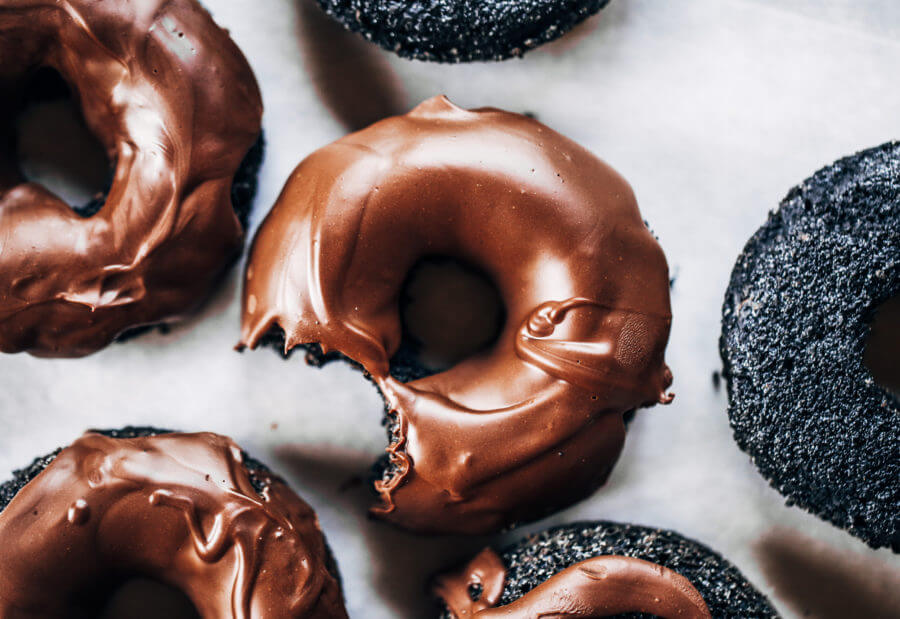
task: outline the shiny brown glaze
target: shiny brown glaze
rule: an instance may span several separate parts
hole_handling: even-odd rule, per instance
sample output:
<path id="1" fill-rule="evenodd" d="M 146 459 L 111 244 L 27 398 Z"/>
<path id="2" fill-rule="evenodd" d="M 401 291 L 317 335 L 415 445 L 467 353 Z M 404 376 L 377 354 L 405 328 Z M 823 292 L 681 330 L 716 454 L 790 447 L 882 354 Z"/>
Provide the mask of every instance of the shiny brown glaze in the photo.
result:
<path id="1" fill-rule="evenodd" d="M 7 0 L 0 4 L 0 149 L 0 352 L 27 351 L 40 356 L 80 356 L 99 350 L 128 328 L 176 319 L 198 306 L 241 247 L 242 228 L 231 206 L 230 189 L 236 169 L 260 132 L 262 104 L 254 76 L 239 49 L 194 0 L 91 1 L 87 0 Z M 55 68 L 70 85 L 88 125 L 117 165 L 105 206 L 91 218 L 82 218 L 54 194 L 22 177 L 4 134 L 17 108 L 23 78 L 40 66 Z"/>
<path id="2" fill-rule="evenodd" d="M 473 558 L 464 568 L 454 572 L 449 572 L 436 577 L 432 586 L 432 592 L 436 598 L 442 601 L 450 612 L 458 619 L 464 619 L 495 606 L 501 598 L 506 578 L 506 568 L 498 555 L 491 548 L 486 548 Z"/>
<path id="3" fill-rule="evenodd" d="M 402 526 L 425 532 L 484 532 L 536 517 L 585 497 L 606 480 L 624 442 L 623 412 L 667 400 L 671 375 L 663 360 L 671 321 L 667 269 L 664 253 L 645 226 L 628 183 L 588 151 L 530 118 L 494 109 L 464 110 L 437 96 L 406 115 L 387 119 L 314 152 L 297 167 L 256 237 L 246 272 L 241 345 L 253 347 L 274 326 L 284 329 L 286 350 L 305 343 L 319 343 L 324 351 L 338 351 L 362 365 L 378 386 L 396 421 L 395 437 L 388 449 L 392 465 L 376 487 L 382 500 L 373 513 Z M 496 283 L 506 303 L 507 321 L 495 346 L 444 371 L 406 384 L 389 375 L 389 361 L 401 342 L 399 297 L 406 275 L 416 262 L 428 255 L 448 255 L 481 267 Z"/>
<path id="4" fill-rule="evenodd" d="M 442 575 L 435 580 L 433 592 L 457 619 L 475 618 L 482 619 L 522 619 L 576 617 L 585 619 L 604 617 L 632 612 L 648 613 L 669 619 L 709 619 L 711 615 L 701 595 L 685 577 L 663 566 L 632 557 L 607 555 L 591 558 L 564 569 L 513 602 L 496 608 L 502 593 L 506 574 L 504 564 L 492 549 L 485 549 L 459 571 Z"/>
<path id="5" fill-rule="evenodd" d="M 327 548 L 313 510 L 278 478 L 262 470 L 253 473 L 264 489 L 260 494 L 253 486 L 239 447 L 227 438 L 213 434 L 170 434 L 124 440 L 89 432 L 61 452 L 45 470 L 27 484 L 0 514 L 0 616 L 6 619 L 66 617 L 74 598 L 80 594 L 119 575 L 139 575 L 153 578 L 184 591 L 204 618 L 266 619 L 274 617 L 346 618 L 339 585 L 327 569 Z"/>

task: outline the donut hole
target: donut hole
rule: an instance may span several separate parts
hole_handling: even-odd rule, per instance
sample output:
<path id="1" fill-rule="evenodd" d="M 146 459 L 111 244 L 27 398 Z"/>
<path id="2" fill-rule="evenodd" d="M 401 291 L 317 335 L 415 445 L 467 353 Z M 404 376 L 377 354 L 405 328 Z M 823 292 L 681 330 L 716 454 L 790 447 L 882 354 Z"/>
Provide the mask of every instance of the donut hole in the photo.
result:
<path id="1" fill-rule="evenodd" d="M 102 205 L 111 182 L 113 169 L 104 148 L 87 126 L 77 103 L 67 85 L 57 71 L 43 67 L 30 75 L 24 83 L 23 105 L 13 121 L 15 155 L 21 174 L 29 181 L 38 183 L 67 203 L 75 206 L 75 211 L 86 216 L 93 214 Z"/>
<path id="2" fill-rule="evenodd" d="M 403 336 L 400 348 L 391 361 L 391 373 L 400 380 L 410 380 L 442 371 L 472 356 L 489 349 L 498 339 L 505 322 L 506 310 L 498 288 L 488 274 L 471 264 L 446 256 L 429 256 L 416 263 L 410 271 L 402 288 L 400 299 L 400 311 Z"/>
<path id="3" fill-rule="evenodd" d="M 900 398 L 900 360 L 898 360 L 898 351 L 900 351 L 900 295 L 896 295 L 877 307 L 870 325 L 870 331 L 866 339 L 863 360 L 864 364 L 879 385 L 891 393 L 896 397 Z"/>
<path id="4" fill-rule="evenodd" d="M 80 592 L 73 602 L 72 619 L 199 619 L 200 615 L 188 596 L 178 589 L 162 582 L 141 576 L 120 575 L 109 579 L 92 589 Z"/>

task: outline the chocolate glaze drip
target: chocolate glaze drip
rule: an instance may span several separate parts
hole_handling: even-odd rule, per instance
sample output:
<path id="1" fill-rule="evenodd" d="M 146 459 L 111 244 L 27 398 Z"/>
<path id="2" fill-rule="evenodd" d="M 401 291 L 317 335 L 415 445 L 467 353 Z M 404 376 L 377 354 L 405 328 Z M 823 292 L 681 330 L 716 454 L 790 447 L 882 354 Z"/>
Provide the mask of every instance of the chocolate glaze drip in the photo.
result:
<path id="1" fill-rule="evenodd" d="M 643 222 L 628 183 L 591 153 L 532 119 L 494 109 L 466 111 L 437 96 L 406 115 L 384 120 L 315 152 L 297 167 L 256 237 L 246 272 L 241 346 L 255 346 L 273 326 L 284 329 L 286 351 L 300 344 L 318 343 L 324 352 L 338 351 L 363 366 L 380 389 L 397 424 L 388 453 L 392 464 L 376 488 L 382 499 L 372 512 L 399 525 L 422 531 L 475 533 L 493 530 L 578 501 L 605 481 L 624 443 L 623 412 L 669 399 L 665 392 L 672 380 L 663 358 L 671 321 L 665 256 Z M 496 282 L 506 304 L 507 322 L 495 346 L 443 372 L 406 383 L 391 378 L 388 363 L 401 342 L 399 296 L 409 268 L 426 255 L 446 255 L 479 266 Z"/>
<path id="2" fill-rule="evenodd" d="M 26 351 L 43 356 L 79 356 L 98 350 L 128 328 L 175 319 L 200 304 L 239 249 L 243 231 L 231 207 L 230 188 L 236 169 L 260 132 L 262 104 L 254 76 L 239 49 L 194 0 L 134 0 L 126 2 L 5 0 L 0 9 L 0 110 L 7 119 L 14 118 L 23 79 L 41 65 L 56 69 L 71 86 L 88 125 L 116 163 L 115 177 L 104 207 L 92 217 L 82 218 L 50 191 L 24 179 L 16 164 L 6 127 L 0 127 L 0 352 Z"/>
<path id="3" fill-rule="evenodd" d="M 648 323 L 657 322 L 656 327 L 668 328 L 669 319 L 646 315 L 635 309 L 608 307 L 586 298 L 576 297 L 562 302 L 548 302 L 538 307 L 520 328 L 515 344 L 516 353 L 521 358 L 539 367 L 549 374 L 591 391 L 601 390 L 607 384 L 625 384 L 636 379 L 629 370 L 632 363 L 640 365 L 652 351 L 658 331 L 647 327 Z M 579 308 L 590 308 L 599 313 L 606 329 L 593 335 L 598 338 L 579 342 L 564 338 L 550 339 L 564 322 L 568 313 Z M 670 394 L 660 394 L 659 403 L 670 403 L 674 396 Z M 664 370 L 664 383 L 671 384 L 671 375 Z M 609 338 L 609 332 L 618 334 L 618 338 Z M 634 383 L 635 391 L 642 387 Z"/>
<path id="4" fill-rule="evenodd" d="M 438 599 L 443 600 L 446 606 L 458 619 L 462 619 L 473 616 L 480 612 L 493 607 L 499 602 L 503 591 L 506 575 L 506 569 L 498 555 L 490 548 L 486 548 L 477 555 L 461 570 L 443 574 L 436 578 L 432 586 L 433 593 Z"/>
<path id="5" fill-rule="evenodd" d="M 616 556 L 599 556 L 575 564 L 553 576 L 510 604 L 494 608 L 502 593 L 506 569 L 495 552 L 488 547 L 459 571 L 442 575 L 435 580 L 433 591 L 442 600 L 457 619 L 472 617 L 483 619 L 506 617 L 513 619 L 532 619 L 536 617 L 604 617 L 631 612 L 643 612 L 670 619 L 709 619 L 711 615 L 701 595 L 686 578 L 663 566 L 632 557 Z M 481 591 L 480 595 L 472 595 L 471 591 Z"/>
<path id="6" fill-rule="evenodd" d="M 64 617 L 77 594 L 118 574 L 140 574 L 179 588 L 191 599 L 201 616 L 212 618 L 289 617 L 346 618 L 338 582 L 326 569 L 327 551 L 314 511 L 273 474 L 257 471 L 264 490 L 255 491 L 238 446 L 227 438 L 213 434 L 172 434 L 119 440 L 89 432 L 59 453 L 48 467 L 20 491 L 0 515 L 0 546 L 4 552 L 0 570 L 0 617 Z"/>

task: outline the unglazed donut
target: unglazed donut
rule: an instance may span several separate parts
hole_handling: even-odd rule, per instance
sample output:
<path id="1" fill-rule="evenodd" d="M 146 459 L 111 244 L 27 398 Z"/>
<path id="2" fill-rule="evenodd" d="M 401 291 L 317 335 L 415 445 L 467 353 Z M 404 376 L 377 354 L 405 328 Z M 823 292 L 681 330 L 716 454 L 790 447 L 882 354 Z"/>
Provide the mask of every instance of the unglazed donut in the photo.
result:
<path id="1" fill-rule="evenodd" d="M 391 439 L 375 488 L 382 499 L 372 512 L 398 525 L 424 532 L 486 532 L 539 516 L 585 497 L 605 481 L 625 441 L 624 412 L 670 399 L 666 392 L 673 378 L 663 359 L 671 321 L 667 265 L 662 250 L 643 222 L 628 183 L 588 151 L 531 118 L 494 109 L 464 110 L 437 96 L 406 115 L 387 119 L 316 151 L 297 167 L 256 237 L 246 271 L 241 346 L 254 347 L 271 331 L 284 330 L 284 350 L 315 343 L 326 357 L 335 350 L 363 367 L 379 389 L 387 405 Z M 417 261 L 432 254 L 457 258 L 483 269 L 495 282 L 506 303 L 507 321 L 493 347 L 442 372 L 405 383 L 391 375 L 390 360 L 402 340 L 398 300 L 405 277 Z"/>
<path id="2" fill-rule="evenodd" d="M 791 190 L 747 243 L 735 263 L 723 304 L 720 350 L 729 397 L 728 413 L 738 446 L 750 455 L 758 470 L 785 498 L 876 547 L 889 547 L 900 553 L 900 398 L 876 381 L 863 359 L 872 319 L 879 305 L 900 295 L 900 142 L 890 142 L 841 159 L 820 170 Z"/>
<path id="3" fill-rule="evenodd" d="M 359 33 L 368 40 L 403 57 L 451 63 L 475 61 L 499 60 L 520 56 L 532 49 L 561 36 L 608 4 L 609 0 L 407 0 L 401 2 L 385 2 L 378 0 L 317 0 L 326 13 L 338 20 L 348 29 Z"/>
<path id="4" fill-rule="evenodd" d="M 117 165 L 105 205 L 94 216 L 83 218 L 46 188 L 24 181 L 6 144 L 0 145 L 0 352 L 26 351 L 43 356 L 81 356 L 98 350 L 128 329 L 174 320 L 202 303 L 241 247 L 243 229 L 232 208 L 231 192 L 236 170 L 260 134 L 262 103 L 252 71 L 238 48 L 194 0 L 136 0 L 128 2 L 9 0 L 0 6 L 0 94 L 4 113 L 16 110 L 15 94 L 28 73 L 40 67 L 53 67 L 70 86 L 89 126 Z"/>
<path id="5" fill-rule="evenodd" d="M 183 590 L 203 618 L 266 619 L 276 617 L 331 619 L 346 618 L 337 573 L 313 510 L 261 463 L 247 457 L 231 439 L 210 433 L 182 434 L 147 428 L 126 428 L 113 431 L 89 432 L 64 449 L 39 459 L 0 487 L 0 544 L 4 555 L 0 567 L 0 616 L 13 619 L 67 617 L 76 611 L 79 593 L 126 576 L 146 576 Z"/>

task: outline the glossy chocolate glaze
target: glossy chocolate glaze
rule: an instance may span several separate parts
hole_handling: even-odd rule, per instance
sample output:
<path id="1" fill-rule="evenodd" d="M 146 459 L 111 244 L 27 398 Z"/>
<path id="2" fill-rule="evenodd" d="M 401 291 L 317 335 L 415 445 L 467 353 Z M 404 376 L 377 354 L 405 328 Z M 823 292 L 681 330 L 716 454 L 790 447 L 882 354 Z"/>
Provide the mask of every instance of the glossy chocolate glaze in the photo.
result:
<path id="1" fill-rule="evenodd" d="M 443 602 L 448 610 L 459 619 L 471 617 L 480 612 L 495 607 L 501 598 L 506 578 L 506 569 L 500 557 L 490 548 L 485 548 L 460 570 L 442 574 L 435 579 L 432 585 L 432 591 L 435 597 Z"/>
<path id="2" fill-rule="evenodd" d="M 5 118 L 0 125 L 0 352 L 26 351 L 43 356 L 80 356 L 96 351 L 129 328 L 176 319 L 200 304 L 241 247 L 242 229 L 231 207 L 230 190 L 235 171 L 260 132 L 262 105 L 254 75 L 239 49 L 194 0 L 131 0 L 127 2 L 76 0 L 7 0 L 0 5 L 0 110 Z M 43 66 L 55 68 L 69 84 L 89 126 L 117 165 L 105 206 L 91 218 L 82 218 L 50 191 L 23 178 L 11 149 L 8 126 L 19 104 L 22 82 L 33 69 Z"/>
<path id="3" fill-rule="evenodd" d="M 494 551 L 487 548 L 460 570 L 442 575 L 435 580 L 433 592 L 457 619 L 473 617 L 484 619 L 507 617 L 511 619 L 532 619 L 536 617 L 604 617 L 631 612 L 647 613 L 670 619 L 709 619 L 711 615 L 701 595 L 686 578 L 663 566 L 635 558 L 622 556 L 599 556 L 575 564 L 553 576 L 510 604 L 494 608 L 503 591 L 505 567 Z"/>
<path id="4" fill-rule="evenodd" d="M 362 365 L 379 388 L 396 422 L 387 472 L 376 485 L 382 501 L 372 512 L 401 526 L 425 532 L 485 532 L 538 516 L 583 498 L 605 481 L 625 441 L 624 412 L 671 399 L 666 393 L 672 379 L 663 357 L 671 321 L 667 267 L 663 252 L 645 226 L 628 183 L 587 150 L 530 118 L 494 109 L 463 110 L 439 96 L 425 102 L 406 115 L 387 119 L 314 152 L 296 168 L 255 239 L 246 273 L 241 346 L 254 346 L 274 326 L 284 330 L 286 351 L 300 344 L 319 343 L 324 351 L 338 351 Z M 443 254 L 479 266 L 495 281 L 506 303 L 507 321 L 494 347 L 437 374 L 402 384 L 389 374 L 389 361 L 401 342 L 399 296 L 406 275 L 419 258 Z"/>
<path id="5" fill-rule="evenodd" d="M 0 567 L 0 616 L 7 618 L 65 617 L 77 595 L 119 575 L 143 575 L 182 589 L 204 618 L 265 618 L 273 617 L 346 618 L 338 582 L 328 571 L 325 541 L 313 510 L 275 476 L 259 469 L 253 473 L 262 491 L 255 490 L 239 447 L 227 438 L 213 434 L 169 434 L 125 440 L 89 432 L 60 452 L 49 466 L 21 490 L 0 514 L 0 545 L 4 555 Z"/>

